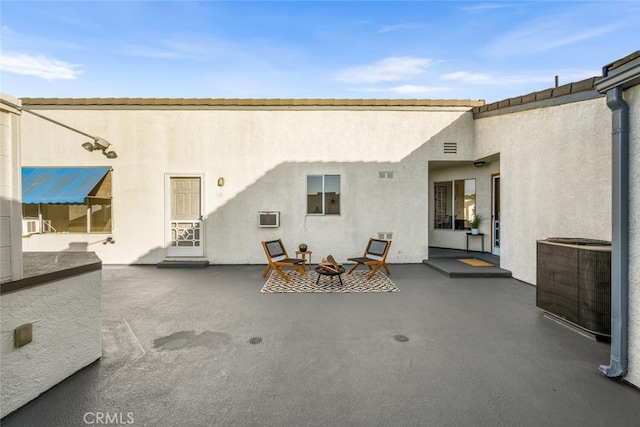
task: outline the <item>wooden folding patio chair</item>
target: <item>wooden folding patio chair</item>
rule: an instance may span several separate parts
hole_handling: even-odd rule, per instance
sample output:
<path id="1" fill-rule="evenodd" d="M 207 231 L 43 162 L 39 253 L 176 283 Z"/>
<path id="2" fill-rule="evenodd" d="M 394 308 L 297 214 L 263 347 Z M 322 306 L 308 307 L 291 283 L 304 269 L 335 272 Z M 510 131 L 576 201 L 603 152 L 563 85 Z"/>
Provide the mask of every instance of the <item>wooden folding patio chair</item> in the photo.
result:
<path id="1" fill-rule="evenodd" d="M 263 273 L 263 277 L 267 276 L 268 270 L 272 268 L 288 282 L 292 281 L 282 269 L 285 267 L 292 267 L 303 275 L 306 275 L 305 260 L 296 258 L 289 258 L 289 257 L 280 238 L 279 240 L 267 241 L 262 241 L 262 245 L 266 255 L 268 263 Z"/>
<path id="2" fill-rule="evenodd" d="M 376 274 L 381 267 L 385 268 L 387 275 L 390 275 L 390 271 L 386 263 L 386 258 L 391 244 L 391 240 L 383 240 L 370 238 L 366 248 L 362 257 L 357 257 L 349 258 L 347 259 L 356 263 L 346 274 L 350 274 L 360 265 L 366 265 L 371 271 L 366 279 L 369 280 Z"/>

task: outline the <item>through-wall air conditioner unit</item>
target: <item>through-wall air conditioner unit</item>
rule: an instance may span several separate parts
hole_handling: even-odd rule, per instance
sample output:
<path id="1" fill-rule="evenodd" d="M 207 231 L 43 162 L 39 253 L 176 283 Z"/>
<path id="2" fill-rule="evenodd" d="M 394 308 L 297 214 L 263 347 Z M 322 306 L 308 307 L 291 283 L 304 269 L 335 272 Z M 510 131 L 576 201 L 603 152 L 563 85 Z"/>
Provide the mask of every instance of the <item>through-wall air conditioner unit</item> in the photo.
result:
<path id="1" fill-rule="evenodd" d="M 280 211 L 259 211 L 259 227 L 280 227 Z"/>
<path id="2" fill-rule="evenodd" d="M 23 219 L 22 222 L 22 235 L 25 236 L 33 234 L 37 234 L 41 232 L 40 224 L 40 220 L 38 219 Z"/>

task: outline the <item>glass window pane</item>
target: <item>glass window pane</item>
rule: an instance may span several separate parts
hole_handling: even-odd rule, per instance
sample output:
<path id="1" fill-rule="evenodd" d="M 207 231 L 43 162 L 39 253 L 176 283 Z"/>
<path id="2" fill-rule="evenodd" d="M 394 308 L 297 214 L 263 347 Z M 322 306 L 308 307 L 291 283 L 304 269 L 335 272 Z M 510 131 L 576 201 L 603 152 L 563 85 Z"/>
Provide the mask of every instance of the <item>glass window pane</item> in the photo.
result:
<path id="1" fill-rule="evenodd" d="M 326 175 L 324 178 L 325 206 L 325 214 L 340 214 L 340 175 Z"/>
<path id="2" fill-rule="evenodd" d="M 68 231 L 72 232 L 87 233 L 87 205 L 83 204 L 72 204 L 68 206 Z"/>
<path id="3" fill-rule="evenodd" d="M 90 232 L 111 232 L 111 201 L 107 199 L 91 199 L 91 213 Z"/>
<path id="4" fill-rule="evenodd" d="M 465 230 L 470 228 L 470 223 L 475 214 L 476 208 L 476 186 L 475 179 L 467 179 L 465 180 L 456 180 L 452 182 L 453 194 L 453 202 L 452 200 L 454 214 L 453 223 L 453 228 L 456 230 Z"/>
<path id="5" fill-rule="evenodd" d="M 340 175 L 309 175 L 307 178 L 307 214 L 340 214 Z"/>
<path id="6" fill-rule="evenodd" d="M 323 210 L 322 187 L 323 177 L 319 175 L 312 175 L 307 177 L 307 214 L 322 214 Z"/>
<path id="7" fill-rule="evenodd" d="M 476 184 L 475 179 L 468 179 L 464 181 L 464 212 L 465 228 L 470 228 L 470 222 L 473 218 L 475 214 L 476 210 Z"/>
<path id="8" fill-rule="evenodd" d="M 48 222 L 51 226 L 56 232 L 69 232 L 69 205 L 43 204 L 42 207 L 42 215 L 43 221 Z M 84 232 L 86 232 L 86 223 Z"/>
<path id="9" fill-rule="evenodd" d="M 324 191 L 327 193 L 331 193 L 338 194 L 339 196 L 340 188 L 340 176 L 338 175 L 325 175 L 324 178 Z"/>
<path id="10" fill-rule="evenodd" d="M 464 180 L 456 180 L 454 183 L 455 198 L 454 196 L 455 228 L 457 230 L 465 230 L 464 215 Z"/>
<path id="11" fill-rule="evenodd" d="M 95 197 L 89 197 L 88 203 L 64 204 L 23 204 L 23 217 L 28 218 L 37 218 L 40 214 L 42 218 L 42 233 L 64 233 L 111 232 L 112 228 L 111 175 L 110 171 L 94 190 L 91 194 L 100 194 Z M 91 229 L 89 230 L 89 221 Z"/>
<path id="12" fill-rule="evenodd" d="M 452 218 L 452 188 L 453 190 L 452 182 L 441 182 L 439 183 L 435 183 L 434 202 L 435 209 L 434 218 L 434 229 L 452 229 L 453 225 Z"/>
<path id="13" fill-rule="evenodd" d="M 444 182 L 438 182 L 434 184 L 434 229 L 447 229 L 464 230 L 470 228 L 470 223 L 474 216 L 476 211 L 476 179 L 467 179 Z"/>
<path id="14" fill-rule="evenodd" d="M 36 204 L 24 204 L 22 205 L 23 209 L 23 217 L 26 218 L 38 218 L 39 216 L 38 209 L 38 205 Z"/>

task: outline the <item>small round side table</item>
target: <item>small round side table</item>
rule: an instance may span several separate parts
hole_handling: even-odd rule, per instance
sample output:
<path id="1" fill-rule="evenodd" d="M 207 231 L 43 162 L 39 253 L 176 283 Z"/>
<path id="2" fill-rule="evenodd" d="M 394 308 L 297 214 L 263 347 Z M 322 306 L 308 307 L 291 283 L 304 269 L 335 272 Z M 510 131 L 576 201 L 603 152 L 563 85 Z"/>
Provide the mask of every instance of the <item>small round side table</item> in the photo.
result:
<path id="1" fill-rule="evenodd" d="M 305 270 L 307 265 L 311 266 L 311 257 L 312 251 L 306 250 L 308 251 L 300 251 L 298 250 L 294 253 L 296 253 L 296 258 L 300 258 L 301 257 L 303 261 L 303 268 L 304 266 Z M 307 262 L 307 254 L 309 258 L 308 263 Z M 309 269 L 310 271 L 310 266 Z"/>

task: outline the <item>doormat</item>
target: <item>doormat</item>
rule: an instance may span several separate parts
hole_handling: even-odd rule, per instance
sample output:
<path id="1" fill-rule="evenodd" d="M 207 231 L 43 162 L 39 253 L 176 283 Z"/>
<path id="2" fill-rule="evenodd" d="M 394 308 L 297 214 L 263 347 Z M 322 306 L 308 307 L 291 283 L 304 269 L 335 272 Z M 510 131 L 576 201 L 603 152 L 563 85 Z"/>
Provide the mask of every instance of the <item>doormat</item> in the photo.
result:
<path id="1" fill-rule="evenodd" d="M 348 275 L 346 273 L 341 276 L 342 282 L 342 286 L 337 277 L 322 276 L 318 281 L 318 273 L 314 271 L 309 271 L 305 276 L 296 271 L 286 271 L 286 273 L 291 280 L 289 283 L 276 272 L 274 270 L 260 292 L 263 293 L 346 293 L 369 292 L 398 292 L 399 290 L 395 284 L 384 274 L 380 272 L 376 273 L 370 280 L 365 280 L 370 270 L 363 270 L 361 271 L 355 271 Z"/>
<path id="2" fill-rule="evenodd" d="M 464 263 L 475 267 L 492 267 L 495 265 L 494 264 L 481 260 L 475 258 L 471 258 L 469 259 L 465 258 L 463 259 L 459 259 L 457 260 Z"/>

